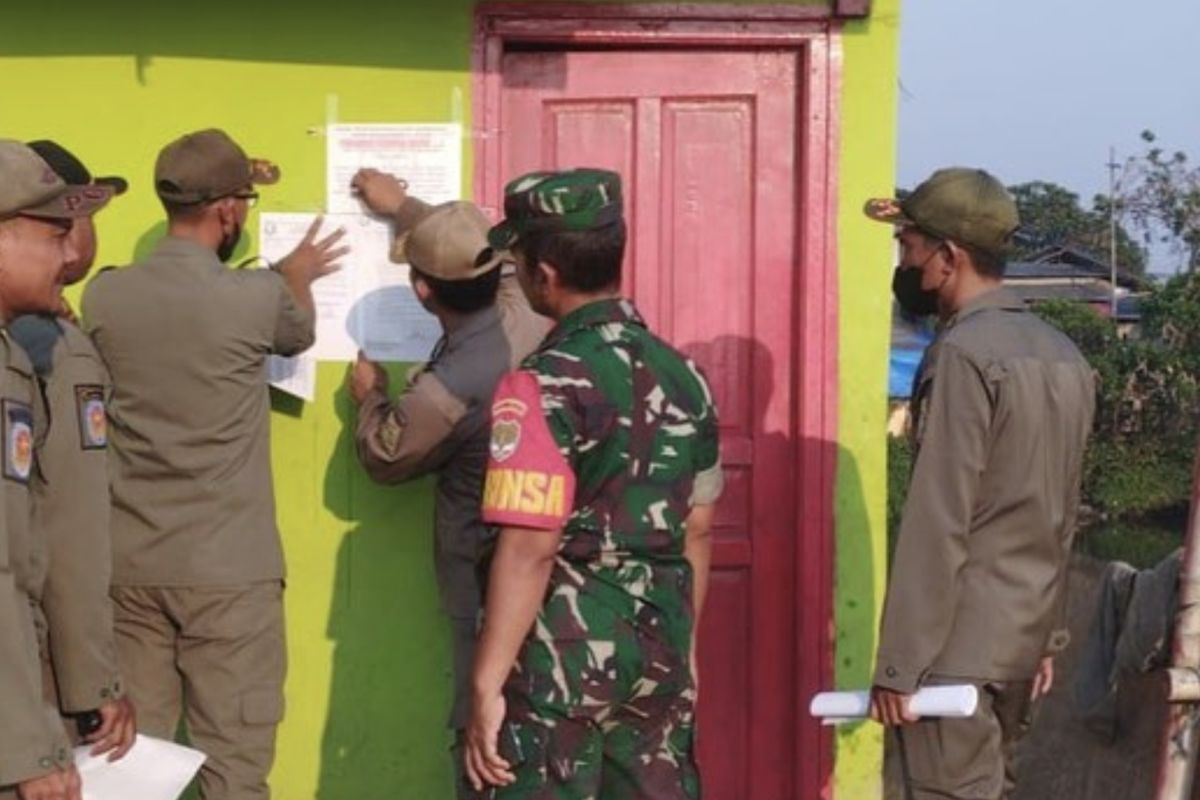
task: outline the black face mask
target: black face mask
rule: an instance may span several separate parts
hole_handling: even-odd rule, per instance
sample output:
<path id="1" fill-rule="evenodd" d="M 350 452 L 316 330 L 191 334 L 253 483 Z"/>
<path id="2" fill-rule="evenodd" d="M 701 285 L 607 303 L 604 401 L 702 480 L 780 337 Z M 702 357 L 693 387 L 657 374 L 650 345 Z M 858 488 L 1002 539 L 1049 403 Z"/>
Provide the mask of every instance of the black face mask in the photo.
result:
<path id="1" fill-rule="evenodd" d="M 242 227 L 239 223 L 235 228 L 230 235 L 224 237 L 218 246 L 217 255 L 221 262 L 225 262 L 232 257 L 240 241 L 242 231 Z"/>
<path id="2" fill-rule="evenodd" d="M 938 312 L 938 291 L 922 289 L 923 273 L 922 267 L 900 265 L 895 269 L 892 284 L 892 290 L 895 298 L 905 313 L 917 317 L 926 317 Z"/>

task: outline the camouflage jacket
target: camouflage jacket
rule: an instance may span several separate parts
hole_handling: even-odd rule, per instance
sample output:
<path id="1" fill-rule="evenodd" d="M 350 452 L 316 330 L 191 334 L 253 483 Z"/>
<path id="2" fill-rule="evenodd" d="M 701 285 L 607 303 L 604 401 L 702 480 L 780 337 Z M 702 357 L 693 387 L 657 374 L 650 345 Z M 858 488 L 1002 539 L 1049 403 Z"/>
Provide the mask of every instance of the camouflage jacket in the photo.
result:
<path id="1" fill-rule="evenodd" d="M 657 628 L 677 647 L 686 647 L 691 637 L 691 569 L 684 556 L 685 521 L 693 505 L 714 503 L 721 492 L 717 415 L 707 382 L 696 365 L 649 332 L 628 300 L 606 300 L 585 305 L 563 319 L 517 373 L 509 374 L 498 388 L 493 411 L 491 458 L 484 496 L 484 517 L 499 524 L 535 528 L 563 528 L 563 537 L 538 627 L 556 638 L 606 637 L 596 626 L 613 613 L 641 627 Z M 538 403 L 543 414 L 524 414 Z"/>

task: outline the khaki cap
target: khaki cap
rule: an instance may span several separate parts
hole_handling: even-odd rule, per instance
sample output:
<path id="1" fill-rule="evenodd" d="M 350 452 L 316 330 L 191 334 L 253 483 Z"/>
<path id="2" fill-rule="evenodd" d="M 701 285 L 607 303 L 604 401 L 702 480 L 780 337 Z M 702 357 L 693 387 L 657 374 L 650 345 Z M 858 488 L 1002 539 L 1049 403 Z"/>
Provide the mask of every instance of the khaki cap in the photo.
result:
<path id="1" fill-rule="evenodd" d="M 36 152 L 23 143 L 14 140 L 0 139 L 0 219 L 21 216 L 55 219 L 70 219 L 89 215 L 100 209 L 112 198 L 112 187 L 91 185 L 87 186 L 68 186 Z"/>
<path id="2" fill-rule="evenodd" d="M 394 263 L 408 263 L 422 273 L 439 280 L 458 281 L 474 279 L 500 266 L 503 261 L 501 254 L 489 248 L 487 237 L 490 224 L 482 212 L 471 202 L 453 201 L 430 208 L 416 203 L 405 203 L 415 210 L 405 214 L 406 208 L 402 206 L 396 222 L 396 236 L 389 256 Z"/>
<path id="3" fill-rule="evenodd" d="M 232 194 L 252 184 L 269 185 L 278 182 L 281 173 L 277 165 L 267 160 L 249 158 L 238 144 L 223 131 L 216 129 L 208 129 L 187 134 L 164 147 L 158 156 L 155 167 L 155 189 L 160 198 L 169 202 L 186 205 L 207 203 Z"/>
<path id="4" fill-rule="evenodd" d="M 936 237 L 975 247 L 994 254 L 1005 254 L 1011 246 L 1012 236 L 1019 226 L 1019 215 L 1015 201 L 1001 182 L 983 169 L 953 167 L 938 170 L 902 200 L 883 198 L 868 200 L 863 212 L 872 219 L 890 224 L 914 226 Z"/>

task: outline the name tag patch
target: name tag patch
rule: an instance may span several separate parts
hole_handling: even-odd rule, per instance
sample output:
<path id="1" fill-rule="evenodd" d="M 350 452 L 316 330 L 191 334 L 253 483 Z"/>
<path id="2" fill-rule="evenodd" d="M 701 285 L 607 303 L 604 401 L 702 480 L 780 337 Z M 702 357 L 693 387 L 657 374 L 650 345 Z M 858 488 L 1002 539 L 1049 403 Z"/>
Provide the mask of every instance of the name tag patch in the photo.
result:
<path id="1" fill-rule="evenodd" d="M 23 484 L 28 484 L 34 460 L 33 417 L 31 407 L 25 403 L 7 398 L 0 402 L 0 413 L 3 417 L 3 469 L 4 477 Z"/>
<path id="2" fill-rule="evenodd" d="M 105 449 L 107 445 L 107 419 L 104 401 L 104 390 L 102 386 L 94 384 L 75 385 L 77 408 L 77 414 L 80 433 L 81 448 L 85 450 Z"/>

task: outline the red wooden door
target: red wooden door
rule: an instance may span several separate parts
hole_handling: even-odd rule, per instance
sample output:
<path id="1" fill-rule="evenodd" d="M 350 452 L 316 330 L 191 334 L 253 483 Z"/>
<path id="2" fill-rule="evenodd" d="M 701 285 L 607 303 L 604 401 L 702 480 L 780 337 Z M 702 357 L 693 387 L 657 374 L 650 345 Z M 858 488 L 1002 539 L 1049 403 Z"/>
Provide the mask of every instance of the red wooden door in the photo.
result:
<path id="1" fill-rule="evenodd" d="M 794 796 L 797 731 L 797 632 L 796 539 L 806 533 L 797 520 L 795 456 L 796 323 L 800 316 L 796 274 L 798 57 L 795 51 L 541 50 L 505 53 L 501 63 L 500 118 L 500 172 L 506 179 L 531 170 L 591 165 L 613 169 L 622 174 L 631 236 L 625 267 L 625 286 L 655 331 L 699 360 L 711 380 L 719 406 L 727 484 L 715 531 L 713 578 L 700 633 L 701 673 L 699 747 L 706 797 L 718 800 L 783 800 Z"/>

